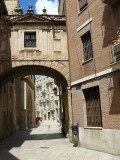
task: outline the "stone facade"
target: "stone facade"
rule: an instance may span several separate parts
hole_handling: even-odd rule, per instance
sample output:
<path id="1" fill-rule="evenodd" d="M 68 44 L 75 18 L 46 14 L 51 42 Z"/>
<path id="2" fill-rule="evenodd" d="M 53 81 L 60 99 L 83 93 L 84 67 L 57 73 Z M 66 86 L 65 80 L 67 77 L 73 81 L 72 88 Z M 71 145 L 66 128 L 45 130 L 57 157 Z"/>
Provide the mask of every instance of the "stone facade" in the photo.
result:
<path id="1" fill-rule="evenodd" d="M 106 3 L 109 1 L 102 1 L 98 0 L 94 1 L 90 0 L 85 1 L 82 3 L 83 0 L 66 0 L 66 13 L 68 37 L 69 56 L 71 81 L 72 97 L 73 119 L 73 123 L 79 125 L 79 137 L 77 137 L 80 144 L 80 146 L 92 149 L 106 152 L 118 155 L 120 155 L 120 147 L 119 143 L 120 137 L 119 135 L 120 131 L 120 111 L 119 107 L 120 101 L 119 97 L 120 93 L 119 87 L 120 85 L 119 81 L 120 69 L 120 62 L 116 58 L 115 51 L 115 47 L 112 43 L 112 35 L 117 33 L 118 28 L 120 25 L 120 5 L 119 1 L 115 1 L 115 3 L 110 5 Z M 92 113 L 97 114 L 92 109 L 91 113 L 91 117 L 88 117 L 90 113 L 88 108 L 89 108 L 91 104 L 97 107 L 98 101 L 101 109 L 101 114 L 99 113 L 101 119 L 101 123 L 96 128 L 96 124 L 91 125 L 93 120 L 92 117 Z M 89 34 L 91 37 L 89 45 L 92 44 L 92 54 L 91 58 L 85 57 L 85 53 L 87 54 L 84 47 L 86 47 L 84 41 L 89 38 L 84 36 Z M 91 100 L 87 96 L 91 89 L 91 94 L 92 95 L 93 93 L 96 97 L 95 92 L 92 92 L 96 87 L 99 95 L 99 100 L 95 101 L 95 97 Z M 114 52 L 110 52 L 112 47 Z M 111 61 L 111 56 L 115 57 Z M 98 119 L 96 115 L 96 123 Z M 90 127 L 88 124 L 91 122 Z M 87 58 L 87 60 L 84 59 Z"/>
<path id="2" fill-rule="evenodd" d="M 57 85 L 54 83 L 54 79 L 53 79 L 49 77 L 43 76 L 39 76 L 41 77 L 36 78 L 36 117 L 42 117 L 44 121 L 45 120 L 55 120 L 59 121 L 60 117 L 59 113 L 60 113 L 59 94 L 59 90 L 57 86 L 57 94 L 56 96 L 53 92 L 53 88 Z"/>
<path id="3" fill-rule="evenodd" d="M 2 33 L 0 39 L 0 83 L 1 89 L 5 83 L 15 78 L 20 76 L 24 77 L 27 75 L 45 75 L 52 78 L 56 80 L 57 85 L 61 87 L 63 97 L 61 105 L 62 105 L 63 113 L 61 117 L 61 121 L 63 125 L 63 133 L 71 135 L 71 127 L 72 121 L 70 93 L 70 77 L 69 72 L 68 53 L 67 38 L 66 25 L 66 21 L 65 16 L 55 15 L 51 15 L 43 14 L 39 15 L 35 15 L 30 4 L 27 14 L 22 14 L 22 9 L 19 5 L 17 0 L 6 0 L 3 6 L 3 8 L 7 8 L 8 12 L 0 12 L 0 33 Z M 27 40 L 31 37 L 29 41 Z"/>
<path id="4" fill-rule="evenodd" d="M 29 75 L 31 76 L 28 76 L 21 78 L 21 103 L 20 118 L 19 116 L 20 120 L 21 126 L 20 126 L 22 129 L 27 128 L 31 126 L 34 126 L 35 124 L 35 83 L 34 85 L 35 81 L 35 77 L 33 75 Z"/>
<path id="5" fill-rule="evenodd" d="M 35 124 L 35 108 L 34 89 L 34 77 L 33 75 L 31 80 L 31 76 L 26 76 L 28 77 L 20 77 L 12 80 L 4 85 L 1 90 L 0 97 L 0 118 L 1 116 L 0 122 L 1 120 L 0 127 L 0 139 L 4 137 L 8 136 L 13 133 L 20 129 L 24 129 L 30 126 Z"/>

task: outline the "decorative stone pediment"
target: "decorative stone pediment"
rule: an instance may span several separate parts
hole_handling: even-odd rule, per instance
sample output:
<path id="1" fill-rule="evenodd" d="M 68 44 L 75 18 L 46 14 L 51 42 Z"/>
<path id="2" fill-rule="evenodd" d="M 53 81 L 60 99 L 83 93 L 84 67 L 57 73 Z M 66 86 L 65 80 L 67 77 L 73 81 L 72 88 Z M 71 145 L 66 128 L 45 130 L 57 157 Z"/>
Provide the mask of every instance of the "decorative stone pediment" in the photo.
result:
<path id="1" fill-rule="evenodd" d="M 28 22 L 50 22 L 51 20 L 52 19 L 48 17 L 43 15 L 43 16 L 36 15 L 32 14 L 33 15 L 29 14 L 31 15 L 27 14 L 25 15 L 24 15 L 12 18 L 11 21 L 11 22 L 15 23 L 15 22 L 19 23 L 24 22 L 24 23 L 26 22 L 30 23 Z"/>
<path id="2" fill-rule="evenodd" d="M 11 17 L 10 18 L 11 23 L 38 23 L 47 22 L 47 23 L 55 21 L 61 21 L 65 22 L 65 17 L 58 16 L 44 15 L 29 14 L 24 14 L 26 15 L 20 15 L 16 16 L 14 15 Z"/>

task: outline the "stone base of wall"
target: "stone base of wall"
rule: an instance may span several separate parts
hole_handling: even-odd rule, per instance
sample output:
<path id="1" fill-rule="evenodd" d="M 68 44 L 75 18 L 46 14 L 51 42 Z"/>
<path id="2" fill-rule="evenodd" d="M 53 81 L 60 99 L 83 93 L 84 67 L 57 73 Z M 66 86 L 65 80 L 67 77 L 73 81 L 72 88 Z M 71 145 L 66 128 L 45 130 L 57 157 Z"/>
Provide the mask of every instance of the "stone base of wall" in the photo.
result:
<path id="1" fill-rule="evenodd" d="M 107 129 L 91 127 L 83 128 L 79 127 L 79 137 L 80 147 L 82 147 L 90 149 L 104 152 L 116 155 L 120 155 L 120 130 L 112 129 Z"/>

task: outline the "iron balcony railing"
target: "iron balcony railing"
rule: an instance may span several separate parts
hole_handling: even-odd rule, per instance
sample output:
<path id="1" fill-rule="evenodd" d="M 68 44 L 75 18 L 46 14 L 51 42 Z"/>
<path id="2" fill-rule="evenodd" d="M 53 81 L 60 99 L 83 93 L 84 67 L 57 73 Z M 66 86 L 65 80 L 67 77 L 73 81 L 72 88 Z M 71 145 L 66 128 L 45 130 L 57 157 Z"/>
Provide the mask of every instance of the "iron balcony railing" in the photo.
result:
<path id="1" fill-rule="evenodd" d="M 32 40 L 34 41 L 31 40 L 29 41 L 25 41 L 24 44 L 25 47 L 36 47 L 36 41 Z"/>
<path id="2" fill-rule="evenodd" d="M 120 61 L 120 45 L 118 42 L 117 44 L 109 43 L 108 48 L 109 46 L 109 50 L 110 62 L 111 64 L 116 62 Z"/>

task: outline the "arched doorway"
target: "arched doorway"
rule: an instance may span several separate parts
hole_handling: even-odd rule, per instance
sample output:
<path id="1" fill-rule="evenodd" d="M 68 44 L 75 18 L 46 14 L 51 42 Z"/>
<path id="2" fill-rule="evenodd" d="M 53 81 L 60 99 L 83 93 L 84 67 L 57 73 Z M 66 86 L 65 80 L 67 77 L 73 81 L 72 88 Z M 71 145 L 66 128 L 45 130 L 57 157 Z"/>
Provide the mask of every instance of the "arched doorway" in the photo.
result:
<path id="1" fill-rule="evenodd" d="M 66 78 L 63 73 L 65 73 L 67 67 L 65 65 L 62 68 L 61 72 L 55 69 L 55 66 L 54 66 L 51 68 L 47 66 L 35 65 L 22 65 L 20 66 L 16 66 L 3 73 L 0 77 L 1 83 L 1 88 L 3 87 L 6 82 L 13 79 L 17 77 L 29 75 L 36 75 L 34 74 L 45 75 L 51 77 L 55 79 L 57 85 L 59 86 L 60 90 L 62 96 L 60 97 L 61 113 L 62 131 L 66 136 L 68 134 L 71 135 L 71 131 L 72 119 L 71 114 L 72 114 L 71 110 L 70 97 L 71 99 L 70 95 L 69 84 L 69 77 L 67 74 Z M 31 110 L 32 102 L 30 99 L 31 96 L 29 92 L 28 96 L 29 102 L 27 102 L 27 110 L 28 108 L 27 115 L 27 122 L 30 126 L 31 124 L 31 114 L 32 108 Z M 57 63 L 59 64 L 58 61 Z M 16 64 L 18 65 L 17 62 Z"/>

